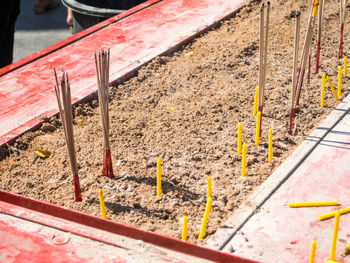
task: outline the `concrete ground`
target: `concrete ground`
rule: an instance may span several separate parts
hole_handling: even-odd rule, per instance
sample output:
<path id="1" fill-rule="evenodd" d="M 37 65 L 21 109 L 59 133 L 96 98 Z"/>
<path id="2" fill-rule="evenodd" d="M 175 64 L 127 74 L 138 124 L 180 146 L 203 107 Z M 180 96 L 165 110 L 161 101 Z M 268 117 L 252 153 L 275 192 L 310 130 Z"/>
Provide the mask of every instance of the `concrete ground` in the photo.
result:
<path id="1" fill-rule="evenodd" d="M 66 18 L 67 12 L 60 0 L 59 1 L 59 6 L 55 9 L 50 10 L 44 14 L 38 15 L 34 13 L 34 8 L 33 6 L 34 0 L 21 0 L 21 12 L 16 22 L 16 27 L 14 49 L 14 58 L 13 62 L 17 61 L 29 55 L 68 37 L 71 35 L 68 25 L 66 23 Z"/>

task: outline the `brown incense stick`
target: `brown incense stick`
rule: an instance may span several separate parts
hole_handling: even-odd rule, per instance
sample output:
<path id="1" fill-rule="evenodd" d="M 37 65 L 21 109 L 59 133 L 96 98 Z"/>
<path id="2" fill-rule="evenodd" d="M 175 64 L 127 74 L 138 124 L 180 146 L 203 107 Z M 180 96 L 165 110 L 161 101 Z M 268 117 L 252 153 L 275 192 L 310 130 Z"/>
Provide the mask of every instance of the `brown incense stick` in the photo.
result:
<path id="1" fill-rule="evenodd" d="M 297 70 L 298 56 L 299 45 L 300 27 L 300 11 L 297 11 L 296 14 L 295 33 L 294 49 L 293 60 L 293 70 L 292 81 L 291 100 L 291 106 L 290 111 L 291 109 L 290 116 L 290 127 L 289 131 L 291 136 L 293 133 L 293 125 L 295 101 L 296 87 Z"/>
<path id="2" fill-rule="evenodd" d="M 262 99 L 261 108 L 258 110 L 262 113 L 264 101 L 264 98 L 266 82 L 266 71 L 267 59 L 268 41 L 269 24 L 270 10 L 270 3 L 268 0 L 267 4 L 266 19 L 266 20 L 264 40 L 264 49 L 263 68 L 263 78 L 262 83 L 263 81 L 262 94 Z"/>
<path id="3" fill-rule="evenodd" d="M 69 81 L 68 74 L 62 71 L 62 77 L 60 81 L 60 86 L 55 69 L 54 70 L 55 80 L 56 82 L 55 91 L 59 109 L 61 119 L 64 131 L 68 152 L 70 161 L 71 169 L 73 176 L 74 187 L 75 195 L 75 201 L 78 202 L 82 201 L 81 191 L 80 186 L 78 172 L 76 157 L 75 147 L 74 143 L 73 122 L 72 112 L 71 97 L 70 85 Z"/>
<path id="4" fill-rule="evenodd" d="M 101 116 L 101 122 L 104 141 L 103 166 L 103 175 L 110 178 L 114 177 L 110 146 L 109 137 L 109 107 L 108 103 L 109 99 L 108 95 L 109 77 L 110 50 L 106 51 L 102 49 L 98 54 L 98 58 L 95 53 L 95 63 L 97 80 L 98 88 L 98 93 Z"/>
<path id="5" fill-rule="evenodd" d="M 339 50 L 339 54 L 338 58 L 340 59 L 343 58 L 343 41 L 344 25 L 346 9 L 346 0 L 340 0 L 340 39 Z"/>
<path id="6" fill-rule="evenodd" d="M 319 11 L 318 22 L 317 39 L 316 55 L 315 70 L 315 74 L 318 74 L 319 68 L 320 51 L 321 47 L 322 26 L 322 23 L 324 11 L 324 0 L 320 0 L 319 3 Z"/>
<path id="7" fill-rule="evenodd" d="M 264 49 L 264 4 L 263 2 L 260 8 L 260 18 L 259 37 L 259 80 L 258 99 L 258 107 L 260 107 L 262 103 L 263 75 L 263 69 Z"/>

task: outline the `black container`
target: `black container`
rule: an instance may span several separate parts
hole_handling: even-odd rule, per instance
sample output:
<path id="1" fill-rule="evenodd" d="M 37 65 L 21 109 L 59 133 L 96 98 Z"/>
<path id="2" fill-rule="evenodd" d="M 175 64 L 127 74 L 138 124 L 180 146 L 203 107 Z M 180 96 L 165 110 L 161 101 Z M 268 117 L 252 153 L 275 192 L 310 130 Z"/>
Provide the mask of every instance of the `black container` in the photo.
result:
<path id="1" fill-rule="evenodd" d="M 72 9 L 73 13 L 73 32 L 77 33 L 102 21 L 119 14 L 147 0 L 62 0 L 62 3 L 67 7 Z"/>

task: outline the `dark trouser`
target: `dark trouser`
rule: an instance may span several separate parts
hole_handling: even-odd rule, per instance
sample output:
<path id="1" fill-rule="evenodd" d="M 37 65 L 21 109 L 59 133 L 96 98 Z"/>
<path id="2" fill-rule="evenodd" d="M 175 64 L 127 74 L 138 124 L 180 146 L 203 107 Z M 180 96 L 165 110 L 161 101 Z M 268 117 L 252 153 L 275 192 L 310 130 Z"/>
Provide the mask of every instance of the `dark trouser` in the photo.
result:
<path id="1" fill-rule="evenodd" d="M 20 0 L 0 0 L 0 68 L 12 63 L 13 57 L 13 45 L 14 41 L 15 23 L 18 16 L 20 12 Z"/>

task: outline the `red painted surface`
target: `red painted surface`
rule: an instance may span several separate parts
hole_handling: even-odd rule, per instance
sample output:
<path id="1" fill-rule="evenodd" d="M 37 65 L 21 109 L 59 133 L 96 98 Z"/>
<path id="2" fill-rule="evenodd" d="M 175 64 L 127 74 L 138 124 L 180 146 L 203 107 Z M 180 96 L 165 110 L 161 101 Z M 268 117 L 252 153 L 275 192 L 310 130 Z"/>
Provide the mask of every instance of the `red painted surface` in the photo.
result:
<path id="1" fill-rule="evenodd" d="M 129 261 L 122 258 L 108 250 L 102 252 L 97 244 L 76 241 L 72 241 L 68 236 L 57 236 L 42 226 L 38 226 L 30 230 L 31 224 L 24 224 L 17 220 L 9 220 L 7 221 L 0 221 L 0 262 L 36 262 L 41 263 L 53 262 L 57 263 L 62 262 L 104 262 L 125 263 Z M 99 256 L 97 257 L 93 256 L 91 252 L 93 252 Z"/>
<path id="2" fill-rule="evenodd" d="M 315 262 L 326 262 L 329 257 L 333 230 L 334 219 L 319 221 L 317 216 L 350 206 L 350 167 L 349 163 L 350 157 L 350 116 L 348 111 L 336 127 L 328 134 L 286 182 L 279 188 L 241 229 L 239 233 L 233 237 L 229 244 L 238 250 L 235 254 L 264 262 L 270 262 L 269 259 L 274 258 L 274 262 L 308 262 L 311 243 L 315 239 L 317 243 Z M 335 257 L 336 262 L 350 262 L 350 254 L 343 259 L 341 255 L 346 245 L 350 243 L 350 213 L 340 216 L 339 226 Z M 332 201 L 337 201 L 342 205 L 338 206 L 294 208 L 289 208 L 286 203 L 293 202 Z"/>
<path id="3" fill-rule="evenodd" d="M 105 231 L 111 235 L 119 235 L 138 240 L 185 254 L 217 262 L 232 262 L 243 263 L 256 262 L 249 260 L 226 253 L 198 246 L 194 244 L 169 237 L 146 231 L 133 227 L 121 224 L 115 222 L 75 211 L 58 206 L 35 200 L 0 190 L 0 212 L 12 215 L 45 225 L 60 229 L 107 243 L 119 246 L 113 239 L 113 237 L 101 236 L 93 230 L 101 230 Z"/>
<path id="4" fill-rule="evenodd" d="M 72 103 L 91 97 L 96 90 L 96 81 L 93 54 L 101 48 L 110 48 L 111 54 L 110 79 L 115 83 L 134 74 L 138 68 L 146 63 L 156 56 L 172 51 L 214 25 L 223 19 L 230 16 L 245 4 L 246 0 L 236 0 L 232 1 L 220 0 L 164 0 L 162 1 L 150 1 L 143 4 L 144 9 L 137 7 L 125 14 L 112 18 L 33 55 L 1 70 L 0 85 L 0 136 L 4 139 L 0 141 L 0 146 L 11 141 L 24 132 L 37 127 L 41 123 L 43 118 L 52 116 L 58 112 L 56 100 L 53 89 L 54 82 L 52 68 L 69 72 L 72 89 Z"/>

